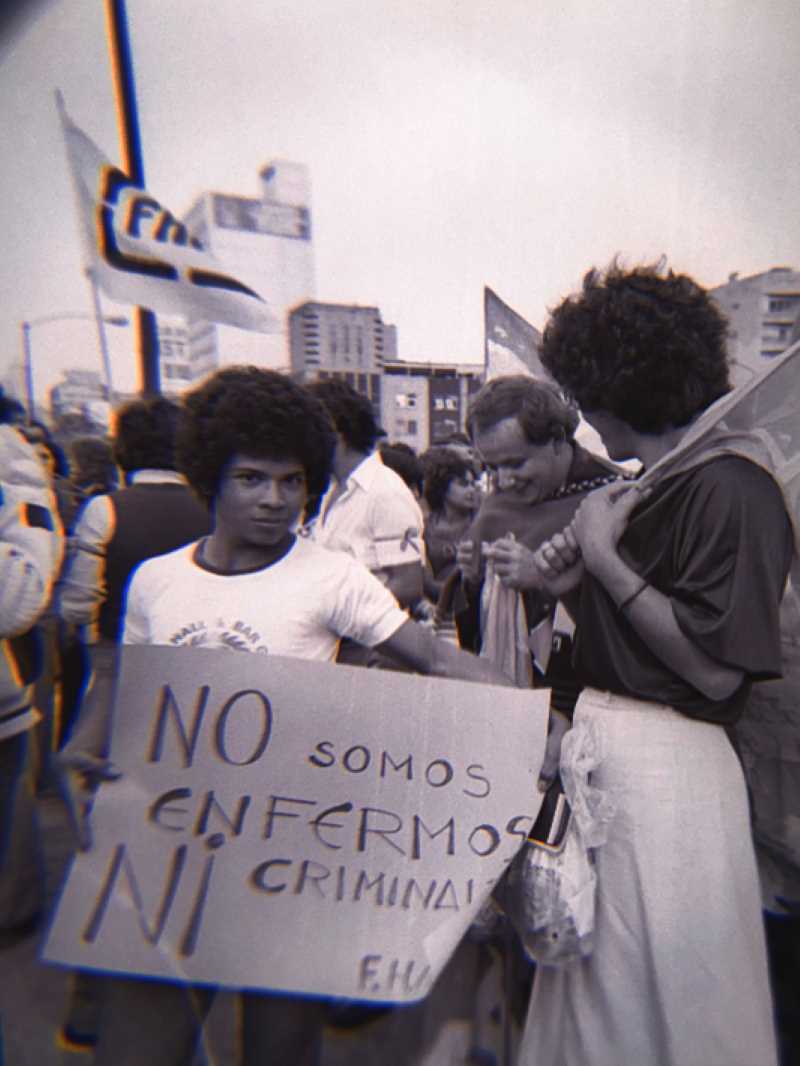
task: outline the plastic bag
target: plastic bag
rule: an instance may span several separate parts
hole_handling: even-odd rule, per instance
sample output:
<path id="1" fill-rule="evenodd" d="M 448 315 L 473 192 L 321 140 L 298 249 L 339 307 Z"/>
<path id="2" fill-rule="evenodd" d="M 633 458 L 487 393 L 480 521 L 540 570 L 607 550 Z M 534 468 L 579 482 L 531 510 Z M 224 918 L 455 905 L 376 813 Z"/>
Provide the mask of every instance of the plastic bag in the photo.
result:
<path id="1" fill-rule="evenodd" d="M 569 824 L 560 846 L 554 847 L 527 840 L 511 864 L 499 901 L 515 928 L 529 956 L 540 965 L 563 966 L 588 955 L 592 952 L 597 882 L 593 850 L 605 843 L 614 812 L 613 802 L 607 794 L 590 784 L 589 775 L 601 762 L 603 753 L 599 733 L 590 720 L 578 720 L 562 741 L 560 774 L 571 809 Z"/>
<path id="2" fill-rule="evenodd" d="M 506 909 L 528 955 L 540 965 L 561 966 L 590 955 L 593 944 L 594 914 L 596 879 L 592 855 L 582 844 L 575 820 L 571 815 L 563 846 L 557 850 L 528 841 L 509 869 L 507 891 L 515 903 Z"/>

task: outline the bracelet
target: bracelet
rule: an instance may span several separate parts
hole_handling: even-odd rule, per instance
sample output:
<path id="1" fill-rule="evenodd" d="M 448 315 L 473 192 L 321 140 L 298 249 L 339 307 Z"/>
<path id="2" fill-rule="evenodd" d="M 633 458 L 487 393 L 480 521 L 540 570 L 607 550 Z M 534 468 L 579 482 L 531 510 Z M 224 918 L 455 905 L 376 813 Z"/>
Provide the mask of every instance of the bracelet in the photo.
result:
<path id="1" fill-rule="evenodd" d="M 648 583 L 646 579 L 643 579 L 640 585 L 636 588 L 634 592 L 617 605 L 617 610 L 621 613 L 648 587 Z"/>

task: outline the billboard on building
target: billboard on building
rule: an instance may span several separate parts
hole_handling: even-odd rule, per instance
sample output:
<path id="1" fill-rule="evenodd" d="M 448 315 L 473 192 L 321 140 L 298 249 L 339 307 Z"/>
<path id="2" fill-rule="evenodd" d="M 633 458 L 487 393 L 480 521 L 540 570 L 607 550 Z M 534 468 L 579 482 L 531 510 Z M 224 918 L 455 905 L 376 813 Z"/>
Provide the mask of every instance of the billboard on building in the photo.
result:
<path id="1" fill-rule="evenodd" d="M 460 384 L 457 377 L 430 377 L 429 382 L 429 438 L 432 445 L 439 443 L 461 429 L 461 411 Z"/>
<path id="2" fill-rule="evenodd" d="M 310 212 L 307 207 L 268 202 L 257 199 L 215 193 L 213 197 L 213 210 L 214 224 L 221 228 L 306 240 L 310 240 L 311 234 Z"/>

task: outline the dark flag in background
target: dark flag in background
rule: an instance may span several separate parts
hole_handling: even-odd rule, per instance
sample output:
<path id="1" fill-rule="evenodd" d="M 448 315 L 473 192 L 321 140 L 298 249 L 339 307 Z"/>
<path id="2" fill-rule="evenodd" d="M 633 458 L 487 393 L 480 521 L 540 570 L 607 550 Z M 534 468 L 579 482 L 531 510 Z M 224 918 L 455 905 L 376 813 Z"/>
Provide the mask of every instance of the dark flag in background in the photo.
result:
<path id="1" fill-rule="evenodd" d="M 484 287 L 485 334 L 485 381 L 502 375 L 524 374 L 547 379 L 548 377 L 541 364 L 539 354 L 542 336 L 539 331 L 506 304 L 489 288 Z"/>

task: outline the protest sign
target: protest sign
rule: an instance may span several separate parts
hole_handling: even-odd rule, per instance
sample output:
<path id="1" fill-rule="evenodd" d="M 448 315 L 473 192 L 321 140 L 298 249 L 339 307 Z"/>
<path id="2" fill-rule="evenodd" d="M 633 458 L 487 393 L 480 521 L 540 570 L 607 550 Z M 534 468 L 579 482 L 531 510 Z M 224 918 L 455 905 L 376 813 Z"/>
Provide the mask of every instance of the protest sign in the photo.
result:
<path id="1" fill-rule="evenodd" d="M 135 646 L 123 648 L 111 754 L 124 777 L 101 788 L 92 813 L 93 848 L 75 859 L 44 952 L 48 960 L 78 966 L 195 982 L 401 1002 L 422 999 L 522 842 L 539 810 L 537 779 L 544 752 L 549 694 L 231 651 Z"/>

